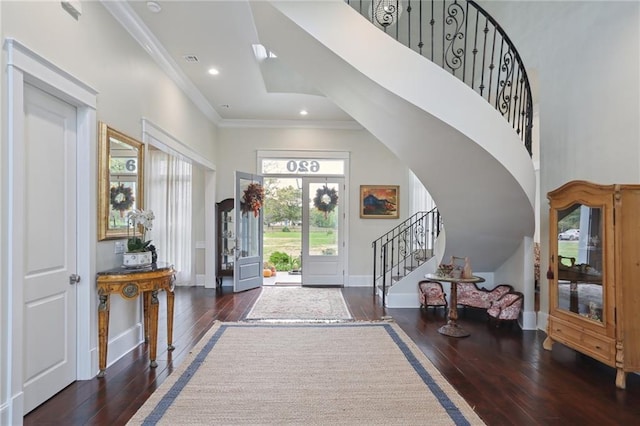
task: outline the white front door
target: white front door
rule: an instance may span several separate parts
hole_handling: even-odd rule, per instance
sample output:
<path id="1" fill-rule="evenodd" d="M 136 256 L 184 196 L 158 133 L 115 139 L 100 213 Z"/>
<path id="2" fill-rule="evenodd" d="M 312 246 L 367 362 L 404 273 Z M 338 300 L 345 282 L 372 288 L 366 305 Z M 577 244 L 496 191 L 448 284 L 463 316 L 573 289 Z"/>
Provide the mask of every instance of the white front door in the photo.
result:
<path id="1" fill-rule="evenodd" d="M 302 251 L 302 285 L 323 285 L 340 286 L 344 285 L 344 254 L 345 249 L 344 220 L 346 211 L 344 203 L 344 177 L 330 177 L 326 178 L 314 177 L 302 177 L 303 198 Z"/>
<path id="2" fill-rule="evenodd" d="M 250 205 L 250 201 L 246 200 L 246 196 L 251 193 L 251 189 L 255 184 L 262 188 L 263 182 L 262 176 L 239 172 L 236 172 L 235 177 L 235 239 L 234 292 L 244 291 L 262 286 L 263 276 L 263 206 L 256 210 Z"/>
<path id="3" fill-rule="evenodd" d="M 32 410 L 76 379 L 76 290 L 72 276 L 76 271 L 76 193 L 76 108 L 32 86 L 25 85 L 24 118 L 24 164 L 20 165 L 24 170 L 24 266 L 23 270 L 24 296 L 23 352 L 24 356 L 24 414 Z"/>

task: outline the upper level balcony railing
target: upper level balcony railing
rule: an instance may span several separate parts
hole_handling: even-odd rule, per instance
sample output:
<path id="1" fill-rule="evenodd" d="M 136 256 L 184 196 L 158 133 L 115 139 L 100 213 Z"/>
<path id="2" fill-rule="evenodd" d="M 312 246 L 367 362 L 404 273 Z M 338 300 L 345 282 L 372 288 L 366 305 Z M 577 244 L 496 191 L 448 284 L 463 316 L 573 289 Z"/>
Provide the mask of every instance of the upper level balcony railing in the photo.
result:
<path id="1" fill-rule="evenodd" d="M 533 110 L 530 83 L 522 61 L 515 47 L 501 26 L 481 7 L 472 0 L 345 0 L 348 4 L 378 27 L 403 44 L 434 62 L 464 82 L 490 103 L 513 126 L 531 156 L 531 137 Z"/>

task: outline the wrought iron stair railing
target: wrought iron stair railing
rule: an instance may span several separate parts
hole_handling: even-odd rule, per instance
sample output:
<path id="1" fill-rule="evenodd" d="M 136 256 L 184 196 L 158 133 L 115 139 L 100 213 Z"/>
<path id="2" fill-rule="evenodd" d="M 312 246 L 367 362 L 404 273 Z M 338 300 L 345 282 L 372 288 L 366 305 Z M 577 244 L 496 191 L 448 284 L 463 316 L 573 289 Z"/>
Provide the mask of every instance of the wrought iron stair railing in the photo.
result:
<path id="1" fill-rule="evenodd" d="M 429 259 L 433 254 L 434 244 L 441 228 L 441 220 L 439 212 L 435 208 L 428 212 L 418 212 L 413 215 L 377 239 L 372 243 L 373 251 L 373 292 L 375 296 L 378 286 L 381 290 L 382 296 L 382 306 L 385 306 L 387 289 L 392 285 L 394 280 L 403 277 L 407 272 L 416 268 Z"/>
<path id="2" fill-rule="evenodd" d="M 529 79 L 521 58 L 513 43 L 497 21 L 473 0 L 344 0 L 353 8 L 375 25 L 403 44 L 434 62 L 464 82 L 493 106 L 512 126 L 523 142 L 531 156 L 531 145 L 533 106 Z"/>

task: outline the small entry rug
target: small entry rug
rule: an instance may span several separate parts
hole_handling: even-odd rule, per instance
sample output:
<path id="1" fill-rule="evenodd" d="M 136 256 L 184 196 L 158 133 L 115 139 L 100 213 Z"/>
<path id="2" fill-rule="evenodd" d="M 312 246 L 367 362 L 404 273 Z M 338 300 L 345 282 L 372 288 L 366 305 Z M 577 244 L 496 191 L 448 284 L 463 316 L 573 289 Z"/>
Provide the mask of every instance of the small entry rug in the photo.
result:
<path id="1" fill-rule="evenodd" d="M 246 318 L 247 320 L 292 321 L 319 321 L 348 320 L 352 318 L 350 314 L 340 288 L 314 288 L 308 287 L 270 286 L 261 288 L 261 293 Z"/>
<path id="2" fill-rule="evenodd" d="M 128 425 L 362 425 L 484 425 L 479 417 L 396 324 L 388 322 L 363 322 L 275 324 L 243 322 L 239 323 L 216 323 L 184 361 L 156 390 L 130 421 Z"/>

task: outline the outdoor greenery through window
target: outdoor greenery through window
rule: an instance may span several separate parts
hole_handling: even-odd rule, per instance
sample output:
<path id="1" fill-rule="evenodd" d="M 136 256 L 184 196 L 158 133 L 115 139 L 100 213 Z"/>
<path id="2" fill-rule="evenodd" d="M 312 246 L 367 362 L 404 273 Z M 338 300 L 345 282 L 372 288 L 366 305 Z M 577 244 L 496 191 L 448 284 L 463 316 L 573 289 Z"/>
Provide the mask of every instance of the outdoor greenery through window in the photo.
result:
<path id="1" fill-rule="evenodd" d="M 264 178 L 265 195 L 264 216 L 264 236 L 263 247 L 264 259 L 279 271 L 290 271 L 299 269 L 301 265 L 302 223 L 302 183 L 300 178 Z M 336 227 L 337 215 L 337 208 L 326 214 L 316 208 L 310 208 L 309 227 L 310 247 L 314 248 L 319 254 L 334 253 L 337 249 L 337 233 L 332 230 Z M 314 190 L 312 195 L 316 195 Z"/>
<path id="2" fill-rule="evenodd" d="M 348 172 L 349 152 L 305 151 L 258 151 L 258 172 L 264 177 L 265 201 L 263 211 L 263 256 L 265 269 L 274 269 L 280 272 L 287 272 L 291 275 L 300 275 L 309 282 L 316 280 L 322 275 L 322 282 L 334 279 L 338 282 L 344 274 L 342 263 L 344 240 L 342 232 L 345 201 L 343 189 Z"/>

